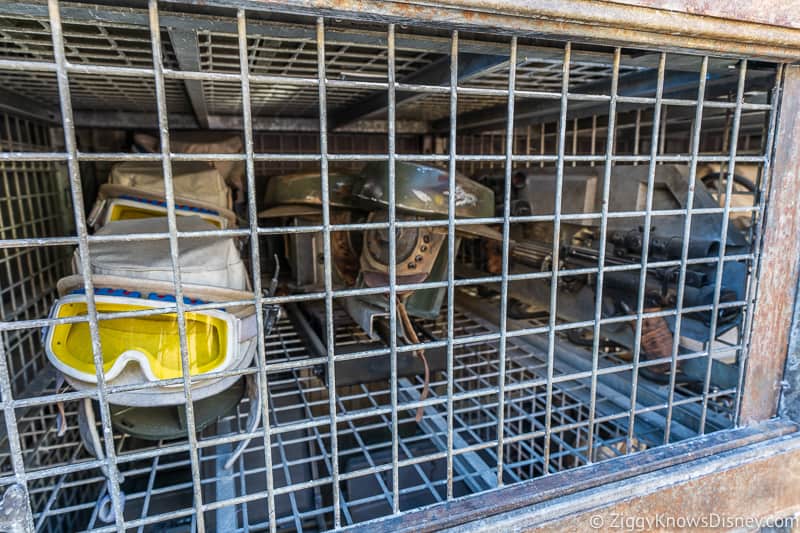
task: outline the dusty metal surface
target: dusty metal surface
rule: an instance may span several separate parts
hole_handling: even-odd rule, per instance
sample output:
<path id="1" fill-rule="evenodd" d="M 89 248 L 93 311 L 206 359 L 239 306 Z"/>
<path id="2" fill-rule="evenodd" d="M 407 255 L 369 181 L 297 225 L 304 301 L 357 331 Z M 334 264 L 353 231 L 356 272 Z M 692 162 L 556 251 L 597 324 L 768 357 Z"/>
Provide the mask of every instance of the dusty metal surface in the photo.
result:
<path id="1" fill-rule="evenodd" d="M 800 11 L 800 0 L 783 0 L 778 2 L 751 0 L 742 0 L 735 2 L 710 2 L 702 0 L 607 0 L 611 2 L 632 6 L 647 7 L 683 13 L 695 14 L 726 19 L 735 19 L 750 22 L 800 28 L 800 19 L 798 15 Z"/>
<path id="2" fill-rule="evenodd" d="M 475 522 L 454 530 L 461 531 L 588 531 L 621 529 L 628 530 L 699 530 L 706 529 L 729 530 L 761 530 L 756 520 L 780 519 L 800 511 L 798 491 L 800 484 L 800 436 L 794 434 L 723 452 L 629 480 L 608 484 L 599 489 L 532 506 L 525 510 Z M 630 484 L 636 482 L 636 496 L 630 496 Z M 686 520 L 695 520 L 696 526 Z M 651 520 L 650 525 L 641 520 Z"/>
<path id="3" fill-rule="evenodd" d="M 795 304 L 794 315 L 790 337 L 789 346 L 783 378 L 784 383 L 779 408 L 779 415 L 796 421 L 800 419 L 800 303 L 796 299 Z M 796 290 L 800 289 L 800 282 L 798 282 L 798 286 Z"/>
<path id="4" fill-rule="evenodd" d="M 297 12 L 315 11 L 321 14 L 345 13 L 351 16 L 392 20 L 396 22 L 421 21 L 466 29 L 490 27 L 505 31 L 531 30 L 538 36 L 574 36 L 589 41 L 601 40 L 617 44 L 713 52 L 725 54 L 746 54 L 760 58 L 800 60 L 800 32 L 796 28 L 771 26 L 738 20 L 732 15 L 730 19 L 705 16 L 705 10 L 698 10 L 695 14 L 681 13 L 650 8 L 579 0 L 556 2 L 549 0 L 529 0 L 525 2 L 511 2 L 503 0 L 460 0 L 448 3 L 395 1 L 375 3 L 366 3 L 356 0 L 303 0 L 294 3 L 291 9 Z M 248 7 L 254 4 L 253 0 L 207 0 L 207 5 Z M 280 0 L 256 0 L 256 3 L 286 6 Z"/>
<path id="5" fill-rule="evenodd" d="M 800 156 L 795 140 L 800 136 L 800 68 L 794 66 L 786 68 L 781 104 L 780 117 L 769 197 L 770 206 L 764 222 L 763 250 L 760 268 L 759 297 L 761 303 L 757 305 L 753 321 L 752 340 L 747 365 L 740 417 L 741 423 L 751 423 L 771 417 L 776 412 L 789 339 L 789 335 L 795 301 L 795 281 L 798 275 L 798 256 L 800 250 Z"/>
<path id="6" fill-rule="evenodd" d="M 526 515 L 530 512 L 529 520 L 542 519 L 545 512 L 536 513 L 532 510 L 542 502 L 573 496 L 577 500 L 590 488 L 629 483 L 637 477 L 675 467 L 691 468 L 692 463 L 742 447 L 763 445 L 767 446 L 770 441 L 794 433 L 796 427 L 781 421 L 770 421 L 754 427 L 725 431 L 672 445 L 642 452 L 634 456 L 626 456 L 571 471 L 533 480 L 486 494 L 468 497 L 400 516 L 393 517 L 348 529 L 352 531 L 420 532 L 435 531 L 460 527 L 473 530 L 510 530 L 498 525 L 505 515 Z M 572 524 L 559 523 L 556 527 L 558 531 L 573 531 Z M 795 438 L 796 454 L 800 456 L 800 438 Z M 617 492 L 623 495 L 630 494 L 628 490 Z"/>

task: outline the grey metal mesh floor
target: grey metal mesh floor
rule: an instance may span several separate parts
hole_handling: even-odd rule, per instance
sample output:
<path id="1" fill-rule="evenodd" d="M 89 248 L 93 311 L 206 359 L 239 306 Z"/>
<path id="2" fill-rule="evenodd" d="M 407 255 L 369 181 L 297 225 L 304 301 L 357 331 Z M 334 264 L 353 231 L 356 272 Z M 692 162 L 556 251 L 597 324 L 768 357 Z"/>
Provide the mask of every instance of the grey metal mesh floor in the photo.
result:
<path id="1" fill-rule="evenodd" d="M 332 521 L 330 445 L 327 387 L 310 368 L 270 374 L 269 391 L 276 521 L 280 528 L 291 530 L 317 530 L 329 528 Z M 554 385 L 551 441 L 548 464 L 544 464 L 545 387 L 512 387 L 543 376 L 546 368 L 543 356 L 516 339 L 508 348 L 507 391 L 505 404 L 503 482 L 512 483 L 587 463 L 588 380 L 560 381 Z M 27 470 L 42 474 L 31 487 L 37 529 L 44 531 L 80 530 L 105 527 L 97 518 L 96 502 L 106 486 L 100 470 L 82 446 L 77 429 L 77 403 L 66 402 L 69 431 L 61 438 L 56 436 L 55 405 L 35 408 L 21 415 L 19 422 Z M 347 525 L 391 514 L 391 446 L 388 384 L 362 384 L 337 390 L 341 513 Z M 497 486 L 497 389 L 498 363 L 496 343 L 477 342 L 456 347 L 454 363 L 454 468 L 453 477 L 454 495 L 465 495 Z M 120 467 L 126 478 L 121 487 L 126 494 L 125 518 L 141 531 L 155 527 L 189 525 L 192 520 L 192 489 L 187 441 L 147 442 L 116 434 Z M 221 468 L 232 448 L 231 444 L 213 445 L 213 439 L 244 430 L 248 406 L 242 401 L 237 416 L 229 416 L 201 433 L 200 452 L 204 502 L 221 501 L 227 506 L 205 511 L 212 529 L 237 530 L 268 525 L 263 437 L 256 437 L 231 472 Z M 404 403 L 419 400 L 422 378 L 400 380 L 399 486 L 401 510 L 442 502 L 446 496 L 446 445 L 447 439 L 446 374 L 438 371 L 432 378 L 430 402 L 419 425 L 413 423 L 414 409 L 402 409 Z M 593 461 L 624 453 L 627 411 L 601 395 L 597 399 Z M 308 356 L 297 332 L 287 319 L 280 320 L 268 341 L 269 363 L 301 361 Z M 475 335 L 492 331 L 491 325 L 462 312 L 455 313 L 455 336 Z M 649 440 L 646 424 L 640 424 L 632 449 L 642 449 L 661 443 L 662 435 L 654 430 Z M 336 330 L 339 343 L 366 342 L 365 334 L 346 324 Z M 9 472 L 11 460 L 7 448 L 0 455 L 0 469 Z M 446 326 L 443 319 L 425 325 L 437 334 Z"/>

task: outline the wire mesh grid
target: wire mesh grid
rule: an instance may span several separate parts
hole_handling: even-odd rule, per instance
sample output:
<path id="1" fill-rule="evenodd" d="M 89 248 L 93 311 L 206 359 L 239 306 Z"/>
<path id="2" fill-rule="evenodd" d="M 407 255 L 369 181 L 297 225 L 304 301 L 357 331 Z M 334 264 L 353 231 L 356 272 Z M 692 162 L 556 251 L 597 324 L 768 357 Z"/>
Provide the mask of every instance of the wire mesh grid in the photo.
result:
<path id="1" fill-rule="evenodd" d="M 64 27 L 64 42 L 66 57 L 71 63 L 82 64 L 149 68 L 153 65 L 149 34 L 146 28 L 129 24 L 101 25 L 86 21 L 74 20 Z M 113 76 L 82 75 L 78 74 L 70 77 L 75 109 L 141 110 L 146 109 L 155 112 L 155 97 L 154 84 L 151 79 Z M 49 21 L 41 18 L 0 18 L 2 42 L 2 58 L 41 62 L 53 62 L 53 49 Z M 4 89 L 27 97 L 46 105 L 58 105 L 59 94 L 54 72 L 1 71 L 0 76 Z M 167 82 L 167 98 L 171 110 L 190 112 L 181 83 L 175 79 Z M 166 66 L 178 67 L 168 39 L 164 54 Z"/>
<path id="2" fill-rule="evenodd" d="M 716 92 L 718 70 L 701 56 L 688 71 L 695 84 L 676 92 L 667 83 L 667 53 L 650 54 L 648 68 L 623 65 L 621 48 L 603 50 L 606 62 L 583 61 L 590 54 L 568 41 L 551 45 L 548 59 L 533 60 L 519 52 L 536 48 L 516 37 L 493 42 L 500 59 L 471 76 L 462 76 L 458 64 L 472 53 L 461 51 L 458 31 L 437 40 L 433 51 L 406 44 L 414 36 L 397 35 L 394 24 L 383 25 L 385 46 L 344 39 L 321 18 L 304 26 L 303 38 L 279 39 L 250 32 L 245 9 L 226 21 L 228 32 L 197 30 L 198 67 L 186 69 L 170 33 L 155 0 L 130 16 L 140 24 L 124 37 L 97 24 L 61 20 L 63 6 L 72 18 L 72 4 L 49 0 L 45 22 L 11 20 L 2 30 L 22 44 L 4 49 L 0 67 L 14 92 L 60 104 L 63 152 L 44 141 L 3 144 L 4 186 L 16 179 L 16 164 L 66 170 L 76 230 L 74 235 L 39 227 L 34 234 L 3 233 L 2 248 L 35 253 L 77 244 L 76 261 L 91 272 L 89 243 L 109 241 L 88 231 L 81 169 L 93 161 L 162 161 L 169 232 L 151 238 L 168 240 L 174 265 L 183 239 L 223 235 L 247 238 L 254 298 L 241 303 L 255 307 L 259 331 L 264 332 L 264 305 L 315 302 L 322 306 L 321 354 L 310 354 L 294 324 L 282 320 L 270 337 L 259 336 L 255 369 L 211 373 L 213 377 L 252 375 L 263 401 L 261 428 L 247 434 L 248 399 L 239 404 L 237 413 L 197 432 L 185 323 L 186 313 L 215 307 L 183 301 L 180 269 L 174 268 L 175 304 L 158 311 L 175 313 L 180 331 L 182 377 L 169 382 L 185 391 L 187 438 L 158 443 L 143 442 L 112 426 L 109 398 L 132 389 L 148 390 L 168 383 L 119 387 L 104 380 L 98 322 L 119 317 L 96 310 L 92 278 L 84 276 L 98 386 L 92 391 L 58 390 L 45 375 L 32 399 L 11 386 L 42 367 L 16 363 L 13 335 L 26 334 L 31 344 L 39 327 L 71 322 L 44 318 L 62 260 L 42 261 L 31 270 L 45 279 L 31 298 L 36 315 L 19 315 L 19 300 L 0 324 L 5 338 L 0 369 L 6 432 L 2 484 L 20 483 L 30 496 L 26 523 L 36 529 L 146 530 L 161 524 L 187 529 L 330 529 L 417 508 L 735 425 L 756 285 L 759 246 L 775 124 L 780 67 L 751 84 L 746 59 L 729 63 L 726 90 Z M 263 164 L 305 163 L 319 168 L 322 198 L 328 199 L 332 168 L 367 161 L 388 161 L 387 222 L 342 225 L 332 220 L 330 203 L 323 201 L 319 223 L 292 227 L 258 225 L 256 168 Z M 171 161 L 245 160 L 247 168 L 247 222 L 244 228 L 191 234 L 177 232 Z M 161 152 L 151 154 L 82 152 L 72 115 L 77 106 L 123 108 L 156 110 Z M 262 237 L 306 234 L 320 234 L 323 278 L 313 292 L 262 297 Z M 244 154 L 179 154 L 170 151 L 170 112 L 197 111 L 189 83 L 200 81 L 212 113 L 241 114 Z M 698 184 L 700 165 L 716 165 L 733 175 L 737 166 L 756 165 L 756 193 L 751 206 L 732 205 L 733 179 L 717 179 L 715 207 L 693 208 L 693 193 L 680 208 L 660 209 L 654 204 L 657 168 L 671 163 L 688 166 L 688 192 Z M 388 229 L 388 286 L 343 288 L 333 283 L 332 232 Z M 409 222 L 396 213 L 395 162 L 415 161 L 448 167 L 447 218 Z M 397 280 L 397 230 L 427 226 L 447 233 L 445 279 L 402 285 Z M 446 289 L 446 304 L 436 321 L 420 322 L 436 339 L 416 346 L 397 343 L 397 302 L 404 290 Z M 456 169 L 473 172 L 487 165 L 498 168 L 496 216 L 477 221 L 456 216 Z M 281 140 L 267 152 L 255 147 L 253 119 L 261 113 L 318 119 L 318 141 L 289 154 Z M 500 268 L 465 277 L 456 259 L 456 230 L 478 223 L 493 225 L 502 236 L 495 258 Z M 385 145 L 337 153 L 327 124 L 348 122 L 366 97 L 381 100 L 362 115 L 386 113 Z M 642 331 L 652 319 L 671 318 L 676 332 L 691 313 L 708 313 L 709 342 L 685 351 L 680 333 L 673 334 L 669 356 L 646 358 Z M 545 165 L 553 183 L 554 212 L 522 215 L 511 207 L 514 168 Z M 389 343 L 375 347 L 360 329 L 341 320 L 340 300 L 380 294 L 388 299 Z M 601 208 L 589 214 L 561 212 L 568 165 L 596 168 Z M 593 266 L 575 267 L 562 260 L 562 229 L 584 218 L 598 221 L 600 245 Z M 550 234 L 539 271 L 512 270 L 512 238 L 519 224 L 548 222 Z M 642 220 L 638 261 L 622 266 L 605 257 L 610 220 Z M 609 211 L 613 168 L 637 165 L 646 169 L 636 210 Z M 589 320 L 568 319 L 556 313 L 560 287 L 582 276 L 597 288 Z M 610 317 L 603 308 L 604 275 L 634 271 L 639 289 L 633 306 Z M 397 360 L 419 349 L 445 351 L 445 366 L 434 371 L 429 398 L 421 395 L 422 378 L 401 376 Z M 682 217 L 677 259 L 648 259 L 652 222 L 669 215 Z M 398 149 L 397 119 L 413 118 L 425 99 L 436 100 L 435 114 L 423 116 L 440 139 L 408 143 L 409 154 Z M 389 356 L 386 383 L 336 384 L 340 363 Z M 721 218 L 720 245 L 709 257 L 689 257 L 692 218 L 716 214 Z M 671 307 L 655 310 L 645 307 L 646 271 L 672 268 L 677 294 Z M 533 318 L 515 319 L 510 306 L 521 282 L 544 281 L 549 302 Z M 84 398 L 96 399 L 100 452 L 88 453 L 77 429 L 77 404 Z M 717 270 L 705 304 L 684 306 L 688 268 L 699 264 Z M 749 270 L 742 297 L 724 300 L 720 280 L 729 262 L 744 262 Z M 747 252 L 726 255 L 726 237 L 735 212 L 750 216 Z M 489 318 L 466 305 L 461 288 L 490 286 L 497 309 Z M 723 142 L 704 140 L 705 110 L 724 111 Z M 732 309 L 742 314 L 734 339 L 717 345 L 720 315 Z M 604 332 L 625 323 L 633 332 L 631 345 L 616 352 Z M 717 359 L 733 360 L 733 385 L 719 388 L 712 379 Z M 624 82 L 644 71 L 653 93 L 627 95 Z M 236 443 L 254 437 L 231 474 L 222 467 Z M 563 347 L 571 332 L 592 333 L 582 353 Z M 474 112 L 487 110 L 489 135 L 460 136 L 475 130 Z M 678 370 L 694 363 L 701 378 L 692 388 L 679 381 Z M 742 117 L 750 113 L 757 124 L 742 156 Z M 666 383 L 651 383 L 641 371 L 667 365 Z M 96 499 L 107 492 L 114 523 L 102 521 Z M 57 401 L 65 401 L 66 434 L 56 435 Z M 601 81 L 609 85 L 598 95 L 578 89 Z M 525 100 L 547 100 L 549 111 L 531 110 Z M 445 68 L 434 78 L 414 77 L 434 66 Z M 760 102 L 745 98 L 752 88 L 769 97 Z M 6 274 L 24 285 L 9 259 Z M 132 86 L 94 85 L 118 78 Z M 670 126 L 679 134 L 672 145 L 665 141 Z M 633 131 L 632 140 L 618 134 L 623 124 Z M 472 291 L 467 300 L 481 301 L 487 294 Z M 517 120 L 529 115 L 530 127 L 521 128 Z M 417 424 L 412 412 L 419 407 L 424 415 Z M 119 91 L 135 94 L 127 104 Z"/>
<path id="3" fill-rule="evenodd" d="M 329 429 L 324 421 L 328 395 L 324 381 L 308 370 L 293 370 L 270 375 L 270 414 L 273 429 L 272 448 L 277 510 L 276 521 L 279 529 L 316 530 L 333 520 L 329 489 L 317 482 L 330 477 Z M 454 409 L 455 469 L 453 479 L 456 495 L 466 495 L 496 487 L 497 398 L 494 392 L 498 372 L 497 343 L 479 342 L 461 346 L 456 350 L 453 379 L 457 400 Z M 345 523 L 352 524 L 391 512 L 390 447 L 386 436 L 387 414 L 371 415 L 368 411 L 389 405 L 389 390 L 362 383 L 340 391 L 336 398 L 341 418 L 349 418 L 336 431 L 344 444 L 338 454 L 348 473 L 340 492 Z M 126 520 L 133 526 L 159 522 L 169 513 L 177 523 L 191 523 L 192 483 L 176 473 L 189 466 L 188 454 L 168 442 L 147 443 L 124 435 L 114 436 L 118 455 L 150 453 L 151 457 L 125 462 L 121 468 L 126 490 Z M 447 471 L 443 468 L 447 439 L 445 400 L 446 372 L 440 372 L 431 382 L 435 404 L 427 408 L 422 428 L 413 427 L 413 411 L 402 411 L 400 446 L 401 508 L 407 510 L 446 500 Z M 266 511 L 258 495 L 263 493 L 263 444 L 251 444 L 232 472 L 218 472 L 218 464 L 230 454 L 230 444 L 202 448 L 203 492 L 209 496 L 247 499 L 238 512 L 223 507 L 209 514 L 209 528 L 256 529 L 269 526 Z M 98 520 L 95 503 L 105 484 L 98 470 L 40 478 L 30 491 L 38 531 L 94 529 L 104 526 Z M 545 471 L 542 451 L 545 408 L 540 387 L 527 387 L 510 393 L 506 406 L 505 431 L 508 443 L 503 476 L 508 483 L 539 477 Z M 47 469 L 93 459 L 83 446 L 77 430 L 77 404 L 69 401 L 65 407 L 71 429 L 61 438 L 55 432 L 56 410 L 51 406 L 38 407 L 19 419 L 20 438 L 37 445 L 25 459 L 30 471 L 47 473 Z M 554 433 L 548 471 L 552 473 L 589 463 L 586 431 L 588 383 L 584 380 L 559 382 L 554 398 Z M 300 361 L 310 357 L 297 330 L 284 318 L 267 341 L 267 357 L 270 363 Z M 509 350 L 508 384 L 515 384 L 543 377 L 546 366 L 541 354 L 522 343 Z M 612 420 L 596 424 L 594 460 L 621 455 L 625 436 L 623 423 Z M 342 310 L 336 310 L 337 336 L 346 346 L 370 341 Z M 207 431 L 206 438 L 234 435 L 243 430 L 248 408 L 244 402 L 235 415 L 222 418 L 217 425 L 229 431 Z M 458 312 L 454 326 L 456 333 L 478 334 L 493 331 L 486 321 Z M 409 401 L 418 398 L 422 380 L 401 380 L 400 396 Z M 650 440 L 640 436 L 636 449 L 645 449 L 661 442 L 656 428 Z M 447 328 L 444 319 L 424 324 L 439 335 Z M 598 398 L 600 412 L 612 412 L 615 405 L 606 398 Z M 0 467 L 11 469 L 8 452 L 0 455 Z M 293 429 L 302 418 L 315 423 L 306 429 Z"/>
<path id="4" fill-rule="evenodd" d="M 66 182 L 52 162 L 13 162 L 0 162 L 1 187 L 0 192 L 0 233 L 5 240 L 39 236 L 55 236 L 69 222 L 62 207 L 66 198 Z M 2 321 L 24 320 L 44 316 L 55 297 L 55 283 L 67 270 L 67 257 L 63 250 L 48 248 L 4 248 L 0 256 L 0 297 L 2 301 Z M 44 355 L 37 330 L 21 330 L 4 333 L 3 341 L 6 347 L 11 384 L 17 393 L 23 392 L 45 368 Z M 43 125 L 4 113 L 0 117 L 0 151 L 45 151 L 51 148 L 49 130 Z"/>

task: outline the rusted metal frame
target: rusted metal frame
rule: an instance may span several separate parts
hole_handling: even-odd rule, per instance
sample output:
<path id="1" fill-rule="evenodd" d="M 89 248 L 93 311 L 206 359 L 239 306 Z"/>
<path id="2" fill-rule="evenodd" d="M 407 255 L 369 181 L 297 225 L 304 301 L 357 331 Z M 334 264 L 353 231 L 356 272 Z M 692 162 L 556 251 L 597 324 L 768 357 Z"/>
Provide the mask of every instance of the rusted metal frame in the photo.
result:
<path id="1" fill-rule="evenodd" d="M 800 195 L 800 149 L 796 141 L 800 136 L 800 66 L 786 66 L 784 76 L 768 196 L 768 207 L 764 215 L 762 245 L 758 278 L 757 301 L 752 321 L 751 340 L 746 363 L 745 378 L 739 417 L 740 423 L 749 424 L 769 418 L 776 413 L 788 347 L 798 270 L 798 257 L 800 253 L 800 211 L 797 206 Z"/>
<path id="2" fill-rule="evenodd" d="M 760 180 L 758 194 L 758 210 L 750 217 L 753 222 L 752 236 L 758 236 L 763 241 L 763 229 L 765 217 L 767 194 L 771 176 L 778 116 L 779 114 L 784 74 L 787 66 L 782 64 L 778 66 L 775 84 L 769 95 L 771 108 L 768 120 L 764 121 L 762 139 L 764 159 L 760 175 Z M 758 273 L 760 268 L 762 247 L 760 241 L 753 247 L 752 274 L 747 289 L 747 301 L 751 303 L 744 316 L 742 327 L 744 333 L 741 337 L 741 344 L 743 348 L 740 353 L 738 385 L 738 391 L 733 412 L 735 425 L 739 425 L 741 417 L 741 405 L 744 386 L 745 373 L 753 331 L 751 325 L 755 309 L 754 303 L 757 292 L 759 279 Z"/>
<path id="3" fill-rule="evenodd" d="M 623 481 L 628 488 L 637 477 L 684 465 L 688 468 L 704 459 L 718 457 L 728 451 L 766 445 L 789 434 L 796 440 L 800 438 L 794 435 L 797 426 L 780 420 L 764 422 L 756 426 L 723 431 L 651 449 L 632 455 L 628 455 L 504 487 L 486 494 L 476 494 L 401 515 L 372 521 L 349 528 L 346 531 L 421 533 L 468 525 L 484 519 L 483 525 L 488 527 L 488 521 L 502 513 L 521 514 L 534 505 L 573 495 L 575 499 L 574 508 L 581 506 L 580 498 L 591 489 Z M 626 497 L 631 495 L 628 489 L 618 492 Z"/>
<path id="4" fill-rule="evenodd" d="M 779 407 L 779 416 L 791 419 L 795 421 L 800 420 L 800 305 L 795 304 L 795 309 L 789 349 L 783 379 L 783 384 Z M 800 280 L 798 286 L 800 289 Z"/>
<path id="5" fill-rule="evenodd" d="M 451 29 L 482 30 L 489 27 L 506 32 L 518 32 L 522 27 L 535 31 L 538 36 L 560 38 L 578 38 L 590 42 L 647 48 L 653 50 L 700 51 L 728 56 L 747 55 L 754 58 L 775 60 L 798 59 L 800 55 L 800 30 L 685 13 L 678 13 L 643 7 L 621 6 L 584 0 L 557 2 L 546 0 L 532 0 L 524 3 L 494 0 L 458 0 L 449 2 L 391 1 L 365 3 L 358 0 L 297 0 L 289 6 L 282 0 L 206 0 L 207 4 L 217 6 L 240 6 L 272 8 L 298 14 L 318 13 L 334 17 L 349 17 L 417 24 L 421 22 Z M 172 3 L 184 3 L 186 0 L 167 0 Z"/>
<path id="6" fill-rule="evenodd" d="M 167 32 L 180 69 L 184 71 L 202 71 L 201 67 L 198 35 L 196 30 L 181 29 L 169 27 Z M 202 81 L 187 79 L 183 81 L 186 92 L 199 126 L 204 129 L 209 129 L 209 112 L 204 93 Z"/>
<path id="7" fill-rule="evenodd" d="M 795 2 L 781 2 L 771 3 L 768 9 L 758 9 L 750 2 L 739 2 L 699 3 L 694 0 L 670 0 L 666 3 L 662 0 L 607 0 L 614 3 L 644 7 L 654 7 L 675 12 L 694 13 L 699 13 L 706 16 L 735 19 L 750 22 L 798 28 L 800 24 L 796 9 L 797 5 Z"/>

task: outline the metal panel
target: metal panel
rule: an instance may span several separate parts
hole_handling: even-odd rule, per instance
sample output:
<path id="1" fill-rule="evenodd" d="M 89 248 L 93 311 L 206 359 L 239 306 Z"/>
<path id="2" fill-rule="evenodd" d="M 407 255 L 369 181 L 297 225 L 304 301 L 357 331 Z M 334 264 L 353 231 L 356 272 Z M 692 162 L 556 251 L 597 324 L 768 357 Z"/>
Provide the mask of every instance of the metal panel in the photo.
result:
<path id="1" fill-rule="evenodd" d="M 627 481 L 610 484 L 589 494 L 560 499 L 530 508 L 528 512 L 508 514 L 494 520 L 480 521 L 458 530 L 465 531 L 532 529 L 539 531 L 596 531 L 598 526 L 614 528 L 617 523 L 640 524 L 649 518 L 653 525 L 648 527 L 669 529 L 702 528 L 704 522 L 713 528 L 729 529 L 796 528 L 799 507 L 796 495 L 797 466 L 800 455 L 800 441 L 796 434 L 762 443 L 750 445 Z M 630 482 L 636 483 L 638 493 L 632 498 L 624 493 Z"/>
<path id="2" fill-rule="evenodd" d="M 515 526 L 523 530 L 545 527 L 557 531 L 571 530 L 584 531 L 601 529 L 589 521 L 593 515 L 599 515 L 609 527 L 613 527 L 612 514 L 653 518 L 657 514 L 647 507 L 659 502 L 657 507 L 670 510 L 670 516 L 701 516 L 709 514 L 704 502 L 705 487 L 717 487 L 721 490 L 743 489 L 750 497 L 726 497 L 724 501 L 740 506 L 747 501 L 758 502 L 755 509 L 735 508 L 732 517 L 769 516 L 769 509 L 762 507 L 765 494 L 781 494 L 768 488 L 763 492 L 736 481 L 720 482 L 708 475 L 694 486 L 680 485 L 686 482 L 698 462 L 715 463 L 713 468 L 701 468 L 706 472 L 717 468 L 718 472 L 741 464 L 737 454 L 767 458 L 769 464 L 762 467 L 763 473 L 773 475 L 782 468 L 783 461 L 797 453 L 798 439 L 793 424 L 777 421 L 725 432 L 592 466 L 577 471 L 530 481 L 494 492 L 490 496 L 470 497 L 398 517 L 391 517 L 365 526 L 349 528 L 349 531 L 458 531 L 505 530 Z M 666 503 L 658 499 L 666 490 L 653 491 L 652 495 L 631 499 L 630 487 L 642 485 L 642 478 L 648 478 L 671 488 L 671 495 L 676 494 L 680 501 Z M 772 502 L 772 512 L 784 511 L 788 507 L 782 502 Z M 787 499 L 790 505 L 796 503 L 790 495 Z M 584 511 L 585 506 L 593 506 L 591 512 Z M 693 502 L 699 503 L 695 508 L 687 507 Z M 787 487 L 793 483 L 787 475 Z M 714 459 L 720 455 L 729 457 Z"/>
<path id="3" fill-rule="evenodd" d="M 501 0 L 460 0 L 454 3 L 383 2 L 379 4 L 364 5 L 359 2 L 337 0 L 333 1 L 304 1 L 293 5 L 293 12 L 317 10 L 323 13 L 375 17 L 400 21 L 424 21 L 442 26 L 455 25 L 465 29 L 479 29 L 489 27 L 510 31 L 518 29 L 521 23 L 536 29 L 537 34 L 558 37 L 566 35 L 578 36 L 587 40 L 600 40 L 626 46 L 635 45 L 650 49 L 693 50 L 731 55 L 743 54 L 772 59 L 797 59 L 797 52 L 790 49 L 800 42 L 798 31 L 791 28 L 701 16 L 703 12 L 696 14 L 683 14 L 642 7 L 602 4 L 586 0 L 555 3 L 543 1 L 520 4 Z M 221 6 L 247 5 L 250 0 L 211 0 L 210 4 Z M 278 0 L 255 0 L 266 7 L 281 5 Z"/>
<path id="4" fill-rule="evenodd" d="M 800 132 L 800 122 L 798 114 L 798 96 L 800 92 L 800 69 L 793 66 L 786 68 L 781 98 L 781 117 L 778 129 L 769 194 L 770 208 L 764 220 L 764 242 L 761 257 L 759 291 L 763 303 L 756 307 L 745 381 L 748 385 L 742 402 L 740 418 L 746 424 L 773 416 L 776 412 L 781 389 L 795 299 L 795 285 L 790 281 L 798 278 L 798 256 L 800 252 L 800 214 L 797 207 L 797 200 L 800 196 L 800 181 L 797 177 L 799 160 L 794 142 L 781 142 L 780 139 L 791 139 Z"/>

